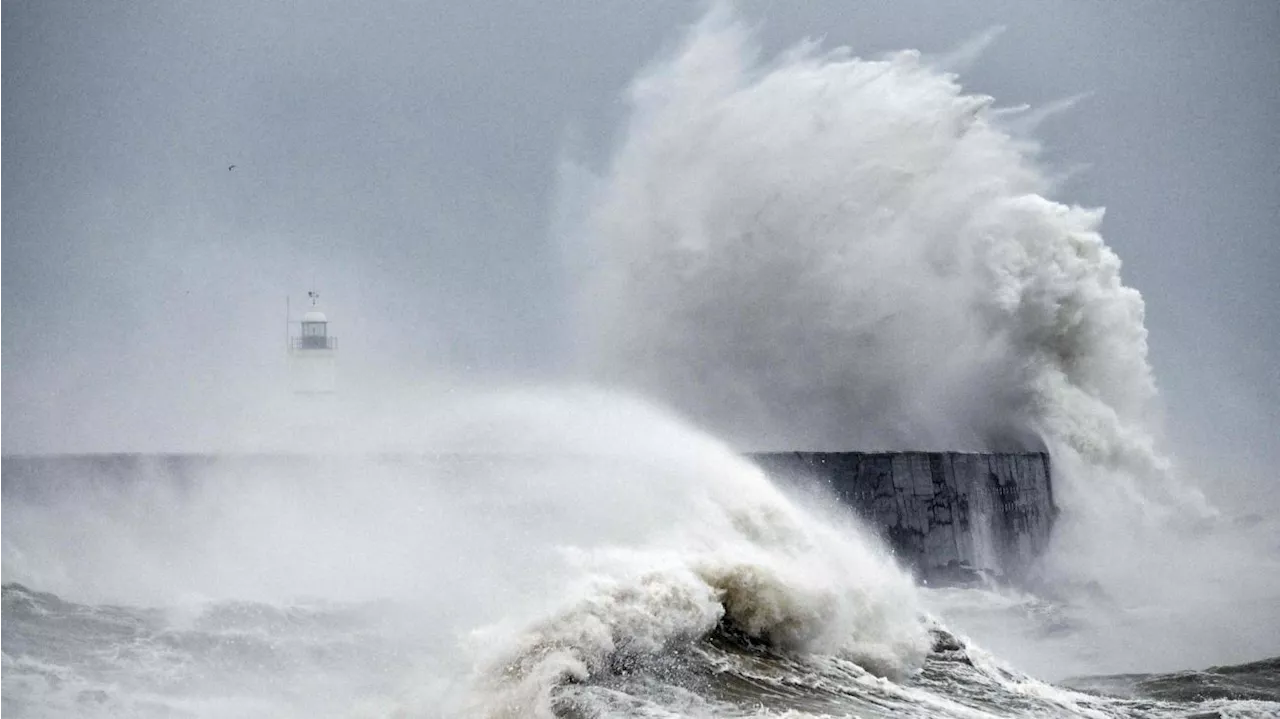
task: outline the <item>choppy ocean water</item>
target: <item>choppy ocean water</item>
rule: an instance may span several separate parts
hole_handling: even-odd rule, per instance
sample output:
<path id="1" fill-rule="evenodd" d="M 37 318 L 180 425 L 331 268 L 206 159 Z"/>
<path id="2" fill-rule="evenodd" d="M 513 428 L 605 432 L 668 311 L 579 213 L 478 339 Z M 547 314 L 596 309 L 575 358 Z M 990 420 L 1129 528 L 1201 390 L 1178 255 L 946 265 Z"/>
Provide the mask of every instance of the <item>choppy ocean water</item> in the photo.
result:
<path id="1" fill-rule="evenodd" d="M 447 683 L 449 675 L 429 676 L 431 645 L 415 645 L 381 620 L 393 607 L 372 605 L 282 607 L 250 602 L 215 603 L 181 619 L 162 609 L 72 603 L 18 584 L 4 585 L 4 713 L 18 717 L 432 716 L 449 710 L 418 698 L 405 682 Z M 1060 717 L 1271 717 L 1280 712 L 1280 658 L 1197 671 L 1081 678 L 1057 687 L 1023 675 L 940 629 L 934 629 L 932 648 L 917 673 L 894 680 L 873 675 L 853 661 L 834 655 L 780 652 L 723 626 L 653 653 L 631 653 L 621 646 L 599 671 L 584 679 L 566 679 L 552 691 L 549 709 L 556 717 L 659 716 Z M 525 716 L 527 707 L 512 707 L 505 714 Z"/>
<path id="2" fill-rule="evenodd" d="M 695 473 L 725 472 L 727 493 L 691 491 L 692 512 L 672 511 L 671 520 L 696 524 L 671 545 L 651 538 L 620 544 L 620 534 L 592 527 L 552 489 L 504 492 L 505 502 L 487 508 L 484 498 L 516 476 L 533 488 L 558 475 L 599 478 L 619 470 L 617 458 L 544 462 L 532 471 L 526 458 L 454 464 L 442 475 L 425 462 L 386 460 L 305 461 L 298 459 L 108 457 L 4 461 L 3 710 L 15 717 L 543 716 L 1174 717 L 1268 717 L 1280 714 L 1280 659 L 1165 673 L 1082 676 L 1052 683 L 1030 676 L 949 624 L 978 612 L 1031 626 L 1047 642 L 1086 635 L 1070 605 L 986 587 L 922 590 L 857 529 L 791 504 L 764 476 L 719 456 L 693 463 Z M 491 531 L 510 552 L 516 539 L 545 541 L 559 560 L 547 564 L 521 546 L 511 565 L 482 568 L 487 546 L 450 568 L 438 557 Z M 289 599 L 243 590 L 300 570 Z M 419 585 L 380 585 L 375 576 L 417 571 L 432 577 Z M 578 516 L 572 547 L 541 531 Z M 450 525 L 443 535 L 405 531 L 416 518 Z M 343 558 L 325 552 L 363 537 L 367 546 Z M 419 511 L 427 501 L 446 502 L 453 519 Z M 835 577 L 795 571 L 815 554 L 826 558 L 814 567 Z M 628 483 L 656 469 L 641 462 L 623 473 Z M 515 580 L 521 564 L 556 577 Z M 357 580 L 351 561 L 385 565 Z M 379 498 L 367 514 L 355 505 L 365 493 Z M 687 477 L 678 473 L 650 490 L 682 485 Z M 599 497 L 576 489 L 572 495 L 599 508 Z M 393 545 L 411 545 L 414 551 L 388 558 Z M 495 510 L 521 518 L 515 524 L 494 518 Z M 272 546 L 287 531 L 292 547 Z M 600 527 L 627 521 L 625 512 Z"/>

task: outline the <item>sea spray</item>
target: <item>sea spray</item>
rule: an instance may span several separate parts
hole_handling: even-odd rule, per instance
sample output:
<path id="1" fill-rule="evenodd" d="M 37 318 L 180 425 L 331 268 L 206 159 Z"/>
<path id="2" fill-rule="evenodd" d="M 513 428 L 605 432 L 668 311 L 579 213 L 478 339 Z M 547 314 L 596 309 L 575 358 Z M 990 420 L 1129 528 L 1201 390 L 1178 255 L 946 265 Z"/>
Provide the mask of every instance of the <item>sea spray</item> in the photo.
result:
<path id="1" fill-rule="evenodd" d="M 919 667 L 930 644 L 916 587 L 883 546 L 859 528 L 793 500 L 728 446 L 693 429 L 645 400 L 596 390 L 560 388 L 479 393 L 454 406 L 434 405 L 450 418 L 422 435 L 424 424 L 395 413 L 337 418 L 336 434 L 362 433 L 367 443 L 359 453 L 171 458 L 87 458 L 52 467 L 56 481 L 33 471 L 29 485 L 5 468 L 5 580 L 29 583 L 79 601 L 126 603 L 201 618 L 230 605 L 251 607 L 254 617 L 286 615 L 317 602 L 371 607 L 380 633 L 402 655 L 404 678 L 380 676 L 407 687 L 392 703 L 425 713 L 451 707 L 458 716 L 550 713 L 570 685 L 610 680 L 626 669 L 689 653 L 710 633 L 723 629 L 784 652 L 836 654 L 882 676 L 907 677 Z M 401 447 L 414 434 L 426 454 L 382 454 L 385 447 Z M 309 423 L 313 440 L 328 431 Z M 232 682 L 215 690 L 237 693 Z"/>
<path id="2" fill-rule="evenodd" d="M 1049 449 L 1053 454 L 1058 501 L 1066 510 L 1059 568 L 1084 574 L 1112 550 L 1097 538 L 1203 517 L 1207 511 L 1199 493 L 1182 485 L 1156 444 L 1156 388 L 1148 361 L 1142 297 L 1120 281 L 1120 261 L 1097 234 L 1102 212 L 1047 200 L 1052 185 L 1036 163 L 1036 143 L 1011 131 L 1010 111 L 994 111 L 989 97 L 973 95 L 914 51 L 867 60 L 807 43 L 763 62 L 748 29 L 720 9 L 695 26 L 674 55 L 651 66 L 630 87 L 631 118 L 608 166 L 591 189 L 573 244 L 583 269 L 580 315 L 587 367 L 597 377 L 651 394 L 747 449 Z"/>
<path id="3" fill-rule="evenodd" d="M 651 500 L 668 509 L 642 532 L 605 542 L 560 543 L 556 551 L 564 563 L 556 572 L 564 589 L 534 614 L 515 614 L 473 636 L 480 663 L 465 714 L 490 716 L 555 716 L 566 685 L 602 681 L 630 666 L 662 666 L 720 627 L 786 652 L 833 654 L 848 658 L 874 673 L 899 678 L 910 675 L 922 662 L 929 645 L 923 614 L 910 578 L 880 544 L 860 529 L 787 498 L 761 471 L 718 442 L 688 430 L 678 437 L 670 428 L 679 426 L 654 414 L 633 445 L 596 457 L 608 460 L 576 481 L 584 490 L 606 479 L 592 475 L 602 470 L 612 474 L 642 468 L 634 479 Z M 644 437 L 663 436 L 670 443 L 651 447 Z"/>

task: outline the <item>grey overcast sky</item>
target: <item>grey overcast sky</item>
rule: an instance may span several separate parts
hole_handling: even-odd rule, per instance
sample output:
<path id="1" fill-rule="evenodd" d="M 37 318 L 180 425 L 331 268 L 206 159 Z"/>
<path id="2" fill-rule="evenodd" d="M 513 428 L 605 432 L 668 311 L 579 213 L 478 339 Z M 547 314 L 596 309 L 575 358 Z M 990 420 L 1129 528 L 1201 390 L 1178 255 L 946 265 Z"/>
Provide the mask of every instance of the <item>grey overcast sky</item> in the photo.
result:
<path id="1" fill-rule="evenodd" d="M 559 159 L 568 147 L 577 159 L 602 166 L 626 114 L 621 96 L 631 77 L 675 43 L 706 6 L 675 2 L 335 3 L 331 2 L 13 2 L 3 4 L 3 451 L 164 448 L 162 428 L 183 424 L 183 416 L 280 379 L 285 293 L 299 301 L 315 278 L 350 366 L 387 377 L 555 378 L 573 355 L 564 262 L 550 228 Z M 1075 173 L 1056 199 L 1108 208 L 1103 234 L 1125 262 L 1125 279 L 1146 297 L 1152 361 L 1164 392 L 1170 434 L 1188 464 L 1235 452 L 1235 471 L 1253 474 L 1280 457 L 1280 53 L 1280 2 L 838 2 L 738 4 L 771 53 L 810 36 L 865 56 L 908 47 L 941 54 L 998 26 L 1006 30 L 960 78 L 968 90 L 993 95 L 999 105 L 1043 105 L 1085 93 L 1084 99 L 1040 128 L 1049 165 Z"/>

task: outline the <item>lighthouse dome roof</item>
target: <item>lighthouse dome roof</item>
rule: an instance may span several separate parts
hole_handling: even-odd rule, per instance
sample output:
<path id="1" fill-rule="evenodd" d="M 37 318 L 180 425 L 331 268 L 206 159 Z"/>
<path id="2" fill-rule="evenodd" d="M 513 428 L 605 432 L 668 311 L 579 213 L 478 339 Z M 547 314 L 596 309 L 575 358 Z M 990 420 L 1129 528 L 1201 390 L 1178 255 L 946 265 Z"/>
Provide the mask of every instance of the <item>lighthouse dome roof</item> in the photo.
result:
<path id="1" fill-rule="evenodd" d="M 327 318 L 323 312 L 316 310 L 310 310 L 304 314 L 301 321 L 306 323 L 319 322 L 327 322 Z"/>

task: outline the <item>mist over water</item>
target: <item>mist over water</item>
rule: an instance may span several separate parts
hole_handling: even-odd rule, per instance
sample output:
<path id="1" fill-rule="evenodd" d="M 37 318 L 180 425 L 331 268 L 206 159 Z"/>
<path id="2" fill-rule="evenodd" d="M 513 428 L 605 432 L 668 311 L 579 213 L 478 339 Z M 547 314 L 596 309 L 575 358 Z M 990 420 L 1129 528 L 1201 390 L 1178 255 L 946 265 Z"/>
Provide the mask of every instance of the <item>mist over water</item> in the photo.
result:
<path id="1" fill-rule="evenodd" d="M 227 601 L 256 602 L 281 613 L 311 606 L 364 606 L 381 618 L 374 634 L 402 655 L 398 668 L 350 666 L 351 694 L 326 697 L 340 716 L 360 703 L 363 671 L 384 671 L 380 711 L 459 712 L 466 716 L 552 716 L 554 689 L 605 670 L 621 656 L 652 657 L 730 621 L 743 632 L 792 651 L 839 652 L 878 672 L 901 677 L 918 667 L 929 645 L 913 581 L 876 542 L 835 514 L 801 508 L 727 447 L 632 397 L 579 390 L 551 392 L 528 391 L 473 398 L 448 427 L 417 436 L 431 454 L 376 459 L 378 452 L 404 439 L 400 423 L 352 427 L 367 434 L 361 453 L 253 460 L 214 456 L 185 469 L 156 458 L 113 478 L 105 460 L 88 459 L 52 482 L 26 483 L 9 476 L 4 507 L 4 577 L 72 601 L 166 608 L 178 627 L 205 627 Z M 268 711 L 307 711 L 315 706 L 289 704 L 268 691 Z M 244 689 L 217 685 L 217 672 L 207 672 L 214 697 Z"/>

